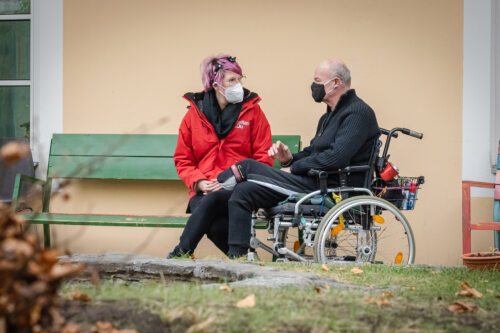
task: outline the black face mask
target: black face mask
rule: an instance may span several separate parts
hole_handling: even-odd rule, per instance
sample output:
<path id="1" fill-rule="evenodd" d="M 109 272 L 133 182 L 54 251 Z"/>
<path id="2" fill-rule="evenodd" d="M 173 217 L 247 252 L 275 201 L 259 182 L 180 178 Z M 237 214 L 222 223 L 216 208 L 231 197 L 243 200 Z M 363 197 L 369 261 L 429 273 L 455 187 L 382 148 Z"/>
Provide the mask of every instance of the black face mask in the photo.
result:
<path id="1" fill-rule="evenodd" d="M 312 97 L 316 103 L 321 103 L 326 95 L 325 86 L 324 84 L 319 84 L 315 82 L 311 83 Z"/>

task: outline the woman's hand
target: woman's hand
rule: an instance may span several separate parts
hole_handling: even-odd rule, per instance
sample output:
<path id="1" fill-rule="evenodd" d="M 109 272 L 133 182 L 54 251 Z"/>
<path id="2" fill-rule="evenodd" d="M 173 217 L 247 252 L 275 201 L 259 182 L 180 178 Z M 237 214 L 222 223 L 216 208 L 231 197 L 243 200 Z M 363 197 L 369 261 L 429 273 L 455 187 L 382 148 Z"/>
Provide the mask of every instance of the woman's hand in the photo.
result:
<path id="1" fill-rule="evenodd" d="M 200 180 L 197 184 L 197 189 L 204 194 L 220 190 L 222 188 L 215 178 L 211 180 Z"/>
<path id="2" fill-rule="evenodd" d="M 289 162 L 292 158 L 292 154 L 289 150 L 288 146 L 284 144 L 280 141 L 275 142 L 268 151 L 268 155 L 279 161 L 281 163 L 285 163 Z"/>

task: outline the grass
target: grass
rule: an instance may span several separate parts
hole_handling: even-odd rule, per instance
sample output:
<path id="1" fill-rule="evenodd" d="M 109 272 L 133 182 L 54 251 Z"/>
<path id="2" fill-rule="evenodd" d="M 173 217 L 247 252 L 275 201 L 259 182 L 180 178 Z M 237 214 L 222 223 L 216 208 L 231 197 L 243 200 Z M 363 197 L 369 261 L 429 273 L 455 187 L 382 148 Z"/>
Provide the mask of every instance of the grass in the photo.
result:
<path id="1" fill-rule="evenodd" d="M 97 287 L 87 282 L 68 282 L 62 290 L 63 297 L 69 298 L 72 292 L 77 291 L 88 294 L 95 303 L 128 299 L 136 301 L 141 306 L 161 316 L 172 331 L 183 331 L 191 327 L 191 331 L 256 332 L 392 332 L 396 331 L 407 332 L 432 331 L 437 332 L 493 332 L 500 324 L 500 272 L 488 271 L 470 271 L 464 268 L 394 267 L 379 265 L 361 266 L 362 274 L 351 273 L 352 266 L 329 266 L 328 272 L 318 265 L 284 264 L 265 264 L 277 268 L 311 272 L 346 283 L 368 287 L 363 289 L 338 289 L 322 287 L 288 288 L 234 288 L 230 291 L 205 287 L 201 284 L 176 282 L 166 283 L 147 281 L 129 283 L 106 280 Z M 456 314 L 448 311 L 448 307 L 455 299 L 475 303 L 480 309 L 473 313 Z M 463 280 L 483 294 L 482 298 L 472 299 L 456 295 Z M 237 308 L 235 303 L 251 294 L 255 294 L 256 306 L 249 308 Z M 387 300 L 387 305 L 377 305 L 376 300 Z"/>

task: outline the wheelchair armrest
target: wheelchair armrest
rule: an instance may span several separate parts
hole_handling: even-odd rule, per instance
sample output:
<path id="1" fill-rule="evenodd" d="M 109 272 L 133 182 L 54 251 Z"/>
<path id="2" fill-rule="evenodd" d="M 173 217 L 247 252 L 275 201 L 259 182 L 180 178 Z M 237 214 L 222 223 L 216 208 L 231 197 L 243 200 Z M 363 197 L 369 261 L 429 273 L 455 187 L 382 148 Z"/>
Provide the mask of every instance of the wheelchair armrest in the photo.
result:
<path id="1" fill-rule="evenodd" d="M 322 195 L 324 195 L 328 193 L 327 184 L 328 173 L 325 171 L 323 171 L 315 169 L 311 169 L 308 171 L 308 175 L 312 177 L 318 177 L 319 181 L 320 189 Z"/>
<path id="2" fill-rule="evenodd" d="M 337 174 L 348 173 L 365 172 L 370 170 L 370 166 L 366 165 L 362 165 L 360 166 L 350 166 L 334 171 L 329 171 L 328 174 Z"/>

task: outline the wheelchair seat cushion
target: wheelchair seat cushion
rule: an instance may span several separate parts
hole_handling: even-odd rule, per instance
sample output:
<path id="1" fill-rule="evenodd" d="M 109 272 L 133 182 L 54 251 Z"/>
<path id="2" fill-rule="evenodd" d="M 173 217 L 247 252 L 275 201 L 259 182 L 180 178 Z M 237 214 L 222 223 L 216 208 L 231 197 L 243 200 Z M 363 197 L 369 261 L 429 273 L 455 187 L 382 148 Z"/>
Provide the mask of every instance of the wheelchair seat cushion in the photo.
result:
<path id="1" fill-rule="evenodd" d="M 267 218 L 271 218 L 280 215 L 288 215 L 293 216 L 296 203 L 286 202 L 274 207 L 263 210 L 264 214 Z M 300 211 L 302 214 L 304 216 L 316 217 L 325 215 L 328 212 L 329 208 L 324 205 L 301 204 L 299 212 Z"/>

